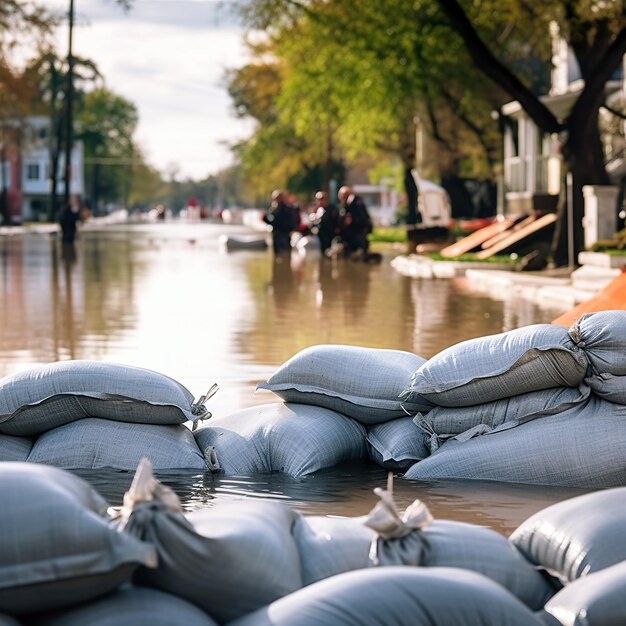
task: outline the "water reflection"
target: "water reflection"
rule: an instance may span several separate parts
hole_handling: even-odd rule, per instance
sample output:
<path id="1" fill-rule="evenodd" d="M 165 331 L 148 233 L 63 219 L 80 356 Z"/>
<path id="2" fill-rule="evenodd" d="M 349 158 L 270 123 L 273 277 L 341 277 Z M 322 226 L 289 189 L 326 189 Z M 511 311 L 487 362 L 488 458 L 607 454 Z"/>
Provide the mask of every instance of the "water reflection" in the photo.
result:
<path id="1" fill-rule="evenodd" d="M 277 367 L 304 347 L 316 344 L 346 344 L 411 351 L 427 358 L 456 342 L 532 323 L 548 322 L 559 313 L 504 296 L 495 299 L 471 289 L 463 279 L 427 280 L 406 278 L 391 268 L 388 257 L 379 265 L 327 260 L 318 254 L 294 255 L 278 264 L 270 251 L 227 253 L 219 248 L 219 237 L 237 229 L 218 225 L 170 223 L 112 228 L 104 232 L 82 230 L 73 250 L 64 249 L 56 239 L 42 235 L 0 237 L 0 377 L 31 365 L 65 359 L 108 360 L 157 370 L 182 382 L 197 398 L 216 381 L 221 390 L 210 402 L 210 411 L 217 416 L 278 399 L 269 392 L 253 393 L 257 382 L 268 378 Z M 209 506 L 223 498 L 256 497 L 286 500 L 303 512 L 332 515 L 363 515 L 376 503 L 372 488 L 385 485 L 386 472 L 376 466 L 357 464 L 295 481 L 280 475 L 238 478 L 182 473 L 162 476 L 179 493 L 187 509 Z M 508 531 L 533 512 L 573 491 L 471 483 L 427 484 L 396 480 L 396 495 L 403 506 L 420 496 L 438 517 L 482 523 Z M 90 472 L 89 479 L 114 504 L 119 504 L 133 474 L 116 472 Z"/>

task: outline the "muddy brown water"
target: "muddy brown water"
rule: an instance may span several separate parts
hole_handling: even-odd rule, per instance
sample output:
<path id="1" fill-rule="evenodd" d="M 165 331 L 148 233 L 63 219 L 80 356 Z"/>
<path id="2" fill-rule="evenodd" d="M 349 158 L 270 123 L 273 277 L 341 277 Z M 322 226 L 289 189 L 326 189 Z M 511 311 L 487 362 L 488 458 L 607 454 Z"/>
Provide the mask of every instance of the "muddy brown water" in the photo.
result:
<path id="1" fill-rule="evenodd" d="M 167 222 L 154 224 L 122 225 L 82 231 L 72 254 L 49 234 L 23 234 L 0 237 L 0 377 L 37 364 L 64 359 L 88 359 L 112 361 L 157 370 L 183 383 L 197 398 L 216 381 L 221 389 L 208 405 L 214 416 L 277 400 L 270 392 L 254 392 L 256 383 L 269 377 L 278 366 L 305 347 L 316 344 L 345 344 L 410 351 L 426 358 L 459 341 L 551 320 L 563 310 L 545 309 L 502 292 L 498 300 L 472 288 L 464 279 L 423 280 L 401 276 L 390 265 L 391 258 L 402 251 L 386 252 L 380 265 L 328 261 L 315 254 L 292 254 L 291 259 L 277 263 L 270 250 L 227 252 L 220 243 L 220 236 L 250 234 L 242 227 L 202 223 Z M 176 489 L 187 511 L 208 506 L 227 498 L 261 498 L 285 501 L 306 514 L 349 516 L 366 514 L 378 500 L 372 489 L 386 485 L 386 470 L 361 462 L 333 468 L 298 480 L 277 474 L 248 477 L 229 477 L 179 472 L 158 474 L 162 481 Z M 507 535 L 536 510 L 584 491 L 580 490 L 473 481 L 418 482 L 397 478 L 394 487 L 398 503 L 403 506 L 420 497 L 436 517 L 486 525 Z M 133 473 L 94 470 L 77 472 L 89 480 L 113 505 L 119 505 Z"/>

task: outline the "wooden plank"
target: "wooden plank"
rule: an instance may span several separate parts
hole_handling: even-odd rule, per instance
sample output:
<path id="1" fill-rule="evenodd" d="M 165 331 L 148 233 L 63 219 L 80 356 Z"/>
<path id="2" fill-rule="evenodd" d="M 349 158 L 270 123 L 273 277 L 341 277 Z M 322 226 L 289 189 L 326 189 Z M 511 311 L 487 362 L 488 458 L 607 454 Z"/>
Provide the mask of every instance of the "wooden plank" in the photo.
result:
<path id="1" fill-rule="evenodd" d="M 441 256 L 448 258 L 455 258 L 480 246 L 485 241 L 499 233 L 507 229 L 514 224 L 516 218 L 511 217 L 507 217 L 490 225 L 480 229 L 470 234 L 440 251 Z"/>
<path id="2" fill-rule="evenodd" d="M 476 254 L 477 259 L 485 259 L 490 257 L 520 241 L 555 222 L 557 219 L 557 213 L 548 213 L 529 224 L 525 227 L 513 233 L 508 237 L 488 249 L 483 250 Z"/>
<path id="3" fill-rule="evenodd" d="M 516 232 L 521 229 L 525 227 L 537 219 L 537 215 L 531 215 L 515 223 L 512 227 L 503 232 L 499 233 L 493 237 L 482 243 L 481 248 L 485 249 L 489 248 L 503 240 L 507 237 L 513 232 Z"/>

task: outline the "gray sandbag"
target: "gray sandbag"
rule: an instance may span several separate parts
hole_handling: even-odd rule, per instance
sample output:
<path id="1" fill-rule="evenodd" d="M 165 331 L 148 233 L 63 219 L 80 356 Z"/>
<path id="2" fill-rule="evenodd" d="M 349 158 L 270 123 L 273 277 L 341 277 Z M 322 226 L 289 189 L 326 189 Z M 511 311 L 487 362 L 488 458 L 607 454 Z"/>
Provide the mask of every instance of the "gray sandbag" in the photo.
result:
<path id="1" fill-rule="evenodd" d="M 626 310 L 608 310 L 592 313 L 586 313 L 569 328 L 569 334 L 572 339 L 587 355 L 592 373 L 597 374 L 608 373 L 617 376 L 626 376 Z"/>
<path id="2" fill-rule="evenodd" d="M 512 428 L 496 429 L 484 435 L 460 442 L 453 439 L 445 443 L 432 455 L 414 465 L 404 474 L 405 478 L 415 480 L 460 479 L 488 480 L 517 483 L 598 489 L 626 484 L 626 406 L 605 401 L 592 395 L 588 401 L 560 413 L 539 418 Z"/>
<path id="3" fill-rule="evenodd" d="M 560 412 L 586 401 L 590 393 L 590 388 L 585 385 L 577 387 L 559 387 L 530 392 L 494 401 L 472 406 L 452 407 L 435 407 L 427 414 L 421 417 L 430 427 L 434 433 L 441 437 L 448 435 L 457 435 L 465 432 L 480 425 L 485 425 L 489 431 L 505 423 L 521 424 L 530 420 Z"/>
<path id="4" fill-rule="evenodd" d="M 143 460 L 126 495 L 117 528 L 124 534 L 130 534 L 155 546 L 159 559 L 157 569 L 140 568 L 134 579 L 136 584 L 156 588 L 180 597 L 198 606 L 221 623 L 255 610 L 302 587 L 299 554 L 291 535 L 291 528 L 298 514 L 280 502 L 246 500 L 223 502 L 211 508 L 199 510 L 184 515 L 174 492 L 154 480 L 148 463 Z"/>
<path id="5" fill-rule="evenodd" d="M 0 461 L 6 461 L 23 462 L 27 461 L 28 457 L 33 445 L 32 439 L 25 437 L 20 437 L 0 434 Z"/>
<path id="6" fill-rule="evenodd" d="M 425 568 L 448 567 L 477 572 L 500 584 L 532 609 L 540 609 L 555 590 L 553 582 L 525 559 L 505 537 L 490 529 L 460 522 L 436 520 L 416 532 L 406 541 L 388 541 L 384 549 L 380 548 L 378 532 L 366 526 L 367 517 L 349 518 L 324 518 L 316 516 L 303 516 L 294 523 L 293 535 L 300 554 L 304 586 L 345 572 L 374 566 L 374 558 L 378 566 L 401 565 L 407 567 L 419 565 Z"/>
<path id="7" fill-rule="evenodd" d="M 567 585 L 547 602 L 544 608 L 544 617 L 550 617 L 552 621 L 545 619 L 546 623 L 561 626 L 614 626 L 626 624 L 626 560 L 622 562 L 592 574 L 583 577 Z"/>
<path id="8" fill-rule="evenodd" d="M 297 477 L 335 466 L 340 462 L 366 457 L 365 428 L 353 419 L 329 409 L 303 404 L 278 402 L 243 409 L 231 414 L 211 419 L 207 425 L 194 432 L 197 444 L 209 461 L 215 458 L 226 475 L 251 475 L 275 471 Z"/>
<path id="9" fill-rule="evenodd" d="M 28 457 L 29 462 L 47 464 L 66 469 L 92 469 L 109 468 L 134 471 L 142 457 L 148 457 L 155 468 L 160 470 L 181 469 L 207 470 L 207 465 L 204 456 L 197 444 L 191 431 L 183 425 L 156 425 L 127 423 L 95 418 L 85 418 L 59 427 L 40 435 L 35 442 Z"/>
<path id="10" fill-rule="evenodd" d="M 444 625 L 469 626 L 538 626 L 542 624 L 526 606 L 499 585 L 477 573 L 451 568 L 383 567 L 340 574 L 295 592 L 253 613 L 232 622 L 229 626 L 436 626 Z"/>
<path id="11" fill-rule="evenodd" d="M 288 360 L 265 382 L 258 382 L 257 388 L 271 391 L 287 402 L 294 402 L 325 407 L 349 416 L 366 425 L 379 423 L 420 411 L 426 413 L 433 405 L 414 394 L 410 401 L 405 402 L 406 411 L 402 408 L 399 396 L 409 382 L 414 371 L 426 360 L 410 352 L 343 345 L 316 345 L 302 350 Z"/>
<path id="12" fill-rule="evenodd" d="M 593 391 L 598 396 L 608 401 L 620 404 L 626 404 L 626 376 L 618 376 L 608 373 L 598 373 L 586 377 L 585 382 Z"/>
<path id="13" fill-rule="evenodd" d="M 127 586 L 91 603 L 66 611 L 43 615 L 42 617 L 29 620 L 29 626 L 217 626 L 217 623 L 198 607 L 176 596 L 158 590 L 131 586 Z"/>
<path id="14" fill-rule="evenodd" d="M 4 614 L 0 614 L 0 626 L 20 626 L 20 622 L 19 622 L 14 618 L 8 615 Z"/>
<path id="15" fill-rule="evenodd" d="M 404 471 L 417 462 L 430 454 L 428 443 L 429 437 L 424 431 L 415 425 L 411 416 L 406 416 L 376 425 L 368 426 L 366 435 L 368 452 L 370 459 L 379 465 L 391 471 Z"/>
<path id="16" fill-rule="evenodd" d="M 37 366 L 0 379 L 0 432 L 13 435 L 29 435 L 38 434 L 85 417 L 97 417 L 131 423 L 178 424 L 206 417 L 210 415 L 203 404 L 209 393 L 195 402 L 192 393 L 178 382 L 163 374 L 146 369 L 114 363 L 83 360 L 68 360 Z"/>
<path id="17" fill-rule="evenodd" d="M 510 536 L 511 543 L 532 563 L 567 583 L 601 570 L 626 559 L 626 486 L 581 495 L 552 505 L 534 514 L 520 525 Z"/>
<path id="18" fill-rule="evenodd" d="M 535 324 L 499 334 L 467 340 L 449 347 L 425 362 L 413 375 L 409 385 L 401 392 L 407 407 L 416 398 L 425 398 L 438 405 L 452 407 L 477 405 L 529 392 L 558 387 L 576 387 L 583 381 L 588 365 L 586 354 L 572 340 L 564 327 L 550 324 Z"/>
<path id="19" fill-rule="evenodd" d="M 0 526 L 3 535 L 0 544 L 0 612 L 16 615 L 67 607 L 104 595 L 130 579 L 137 566 L 156 567 L 156 557 L 154 547 L 128 535 L 123 535 L 110 528 L 106 514 L 107 504 L 85 480 L 59 469 L 26 463 L 1 463 L 0 468 Z"/>

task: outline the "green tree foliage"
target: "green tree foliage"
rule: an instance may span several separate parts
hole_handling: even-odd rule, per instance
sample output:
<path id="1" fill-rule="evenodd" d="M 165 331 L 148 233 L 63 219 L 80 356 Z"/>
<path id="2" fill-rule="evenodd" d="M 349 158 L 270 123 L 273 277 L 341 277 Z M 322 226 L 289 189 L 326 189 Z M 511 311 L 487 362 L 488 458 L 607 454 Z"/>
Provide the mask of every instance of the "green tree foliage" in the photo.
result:
<path id="1" fill-rule="evenodd" d="M 498 164 L 500 139 L 489 113 L 508 100 L 517 99 L 542 131 L 559 134 L 564 142 L 563 156 L 574 177 L 574 212 L 576 249 L 582 246 L 582 184 L 607 182 L 598 127 L 598 111 L 604 100 L 604 87 L 626 52 L 625 12 L 622 0 L 607 2 L 600 0 L 481 0 L 371 0 L 356 4 L 350 0 L 240 0 L 239 5 L 250 27 L 265 32 L 279 57 L 291 61 L 278 99 L 300 133 L 309 132 L 317 119 L 323 119 L 313 93 L 322 92 L 332 100 L 336 143 L 352 152 L 393 146 L 406 164 L 410 159 L 411 118 L 416 114 L 425 124 L 436 152 L 429 150 L 427 161 L 437 166 L 442 177 L 447 173 L 483 175 Z M 586 86 L 565 118 L 558 119 L 538 97 L 547 90 L 551 56 L 550 23 L 557 23 L 576 56 Z M 563 235 L 554 250 L 557 263 L 563 261 Z M 559 233 L 566 233 L 565 214 L 562 210 Z"/>
<path id="2" fill-rule="evenodd" d="M 78 104 L 75 118 L 76 122 L 75 137 L 83 141 L 85 160 L 85 185 L 90 207 L 97 214 L 101 212 L 105 203 L 116 203 L 125 206 L 131 189 L 134 165 L 141 165 L 141 160 L 133 139 L 138 123 L 138 113 L 134 104 L 104 87 L 98 87 L 84 94 Z"/>

